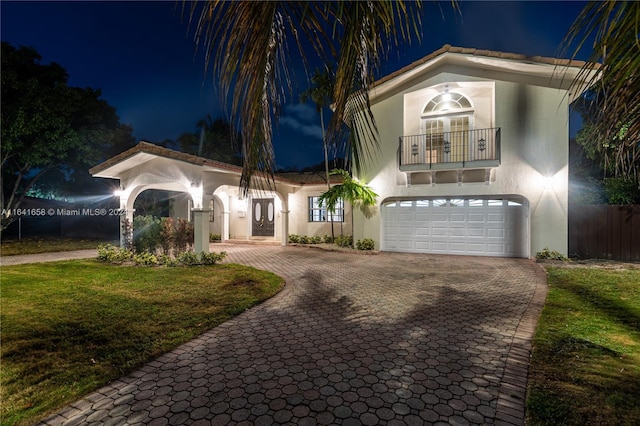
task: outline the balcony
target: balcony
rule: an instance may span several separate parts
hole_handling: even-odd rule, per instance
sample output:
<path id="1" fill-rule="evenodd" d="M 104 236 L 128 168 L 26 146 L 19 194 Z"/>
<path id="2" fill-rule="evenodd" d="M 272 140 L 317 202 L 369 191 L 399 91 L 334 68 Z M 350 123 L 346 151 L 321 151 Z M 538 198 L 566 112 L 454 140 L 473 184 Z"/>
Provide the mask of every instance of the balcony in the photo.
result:
<path id="1" fill-rule="evenodd" d="M 399 137 L 399 166 L 401 171 L 412 172 L 439 170 L 485 169 L 496 167 L 500 164 L 500 128 L 488 128 L 463 131 L 405 136 Z"/>

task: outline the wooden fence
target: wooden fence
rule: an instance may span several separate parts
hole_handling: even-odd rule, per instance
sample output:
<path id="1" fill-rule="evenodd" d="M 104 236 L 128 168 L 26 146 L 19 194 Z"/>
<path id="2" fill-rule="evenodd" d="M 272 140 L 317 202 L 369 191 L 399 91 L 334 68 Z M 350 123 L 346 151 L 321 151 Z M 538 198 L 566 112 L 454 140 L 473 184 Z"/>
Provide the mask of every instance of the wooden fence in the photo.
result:
<path id="1" fill-rule="evenodd" d="M 595 205 L 591 206 L 572 206 L 569 211 L 569 254 L 584 259 L 607 259 L 625 261 L 640 262 L 640 205 L 624 206 Z"/>

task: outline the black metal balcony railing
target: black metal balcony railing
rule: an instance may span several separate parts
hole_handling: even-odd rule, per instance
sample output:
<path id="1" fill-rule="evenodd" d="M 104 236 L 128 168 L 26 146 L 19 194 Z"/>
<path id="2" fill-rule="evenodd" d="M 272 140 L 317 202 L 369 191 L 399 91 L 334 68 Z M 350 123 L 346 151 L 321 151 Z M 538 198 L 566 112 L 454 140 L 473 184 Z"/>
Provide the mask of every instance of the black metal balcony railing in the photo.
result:
<path id="1" fill-rule="evenodd" d="M 490 167 L 499 165 L 500 159 L 500 128 L 487 128 L 464 131 L 404 136 L 399 137 L 399 157 L 401 170 L 419 170 L 435 168 L 439 169 L 458 168 Z"/>

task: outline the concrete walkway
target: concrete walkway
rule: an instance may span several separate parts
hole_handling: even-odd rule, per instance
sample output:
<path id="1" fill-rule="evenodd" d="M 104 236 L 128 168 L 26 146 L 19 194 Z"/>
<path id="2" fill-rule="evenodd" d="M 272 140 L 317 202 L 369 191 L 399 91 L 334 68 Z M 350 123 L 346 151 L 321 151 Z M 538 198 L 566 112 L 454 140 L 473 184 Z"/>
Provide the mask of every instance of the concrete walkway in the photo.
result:
<path id="1" fill-rule="evenodd" d="M 309 248 L 212 245 L 216 251 L 227 250 L 229 262 L 242 263 L 275 272 L 287 278 L 286 288 L 273 298 L 155 360 L 134 373 L 104 387 L 46 419 L 43 424 L 165 425 L 316 424 L 356 425 L 437 424 L 524 424 L 524 403 L 531 337 L 546 294 L 546 279 L 541 269 L 531 260 L 387 253 L 372 256 L 321 251 Z"/>
<path id="2" fill-rule="evenodd" d="M 84 250 L 78 250 L 62 252 L 57 252 L 10 256 L 0 256 L 0 266 L 8 266 L 20 264 L 35 263 L 56 261 L 77 259 L 94 258 L 97 256 L 97 249 L 86 249 Z"/>

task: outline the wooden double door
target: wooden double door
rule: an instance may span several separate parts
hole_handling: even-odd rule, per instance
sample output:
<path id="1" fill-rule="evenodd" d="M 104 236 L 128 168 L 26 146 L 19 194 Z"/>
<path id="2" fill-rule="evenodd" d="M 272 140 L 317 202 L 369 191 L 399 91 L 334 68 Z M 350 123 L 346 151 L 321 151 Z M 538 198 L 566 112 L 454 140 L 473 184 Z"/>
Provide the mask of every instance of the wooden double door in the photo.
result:
<path id="1" fill-rule="evenodd" d="M 261 198 L 252 200 L 252 211 L 251 215 L 252 219 L 252 236 L 274 236 L 274 232 L 275 228 L 274 224 L 275 214 L 274 198 Z"/>

